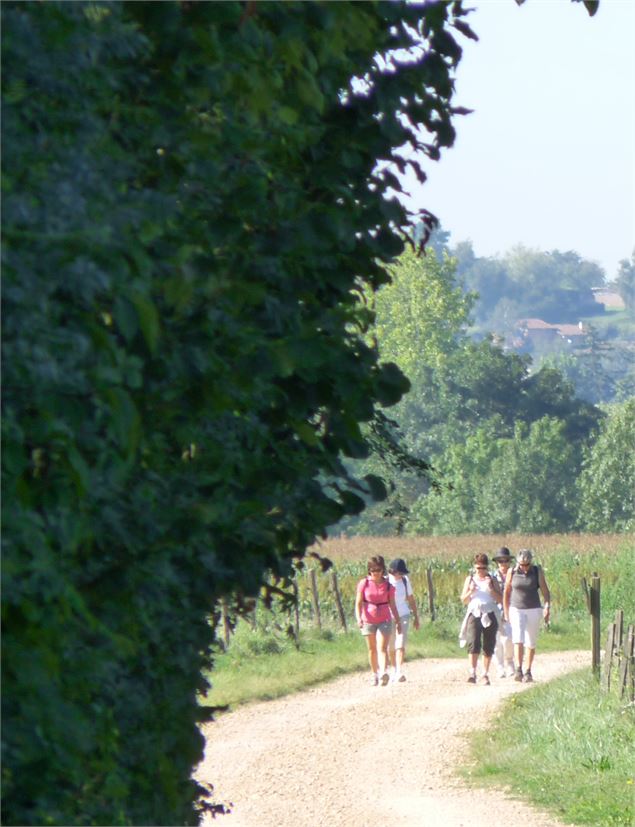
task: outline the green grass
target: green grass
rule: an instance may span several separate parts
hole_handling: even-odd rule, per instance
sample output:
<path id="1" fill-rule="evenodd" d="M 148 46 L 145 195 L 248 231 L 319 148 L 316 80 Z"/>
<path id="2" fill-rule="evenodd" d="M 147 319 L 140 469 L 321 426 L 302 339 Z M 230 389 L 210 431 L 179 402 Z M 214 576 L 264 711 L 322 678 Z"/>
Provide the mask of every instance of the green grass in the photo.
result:
<path id="1" fill-rule="evenodd" d="M 631 826 L 634 822 L 635 708 L 620 700 L 616 694 L 604 694 L 588 669 L 513 696 L 506 701 L 503 712 L 495 725 L 472 736 L 472 763 L 464 772 L 469 779 L 482 785 L 492 784 L 510 789 L 514 795 L 550 811 L 567 823 L 600 827 Z"/>

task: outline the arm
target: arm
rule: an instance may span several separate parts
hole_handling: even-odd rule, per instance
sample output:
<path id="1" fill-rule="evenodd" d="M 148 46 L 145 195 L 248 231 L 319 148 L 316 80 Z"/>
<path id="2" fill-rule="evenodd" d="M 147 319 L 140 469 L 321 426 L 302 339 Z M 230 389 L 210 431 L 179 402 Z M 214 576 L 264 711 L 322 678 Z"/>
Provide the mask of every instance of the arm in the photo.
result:
<path id="1" fill-rule="evenodd" d="M 509 610 L 512 586 L 511 584 L 513 572 L 513 569 L 510 568 L 507 573 L 506 578 L 503 594 L 503 616 L 505 620 L 509 621 Z"/>
<path id="2" fill-rule="evenodd" d="M 394 596 L 394 587 L 391 586 L 389 589 L 389 603 L 392 614 L 395 621 L 397 630 L 399 630 L 401 626 L 400 618 L 399 617 Z"/>
<path id="3" fill-rule="evenodd" d="M 463 604 L 468 604 L 476 588 L 471 575 L 466 578 L 461 595 L 461 600 Z"/>
<path id="4" fill-rule="evenodd" d="M 538 567 L 538 573 L 539 587 L 544 600 L 543 612 L 543 616 L 546 622 L 549 623 L 550 615 L 550 591 L 547 585 L 542 568 L 543 567 Z"/>
<path id="5" fill-rule="evenodd" d="M 363 600 L 362 590 L 358 584 L 355 602 L 355 614 L 358 626 L 363 626 L 362 609 L 362 598 Z"/>
<path id="6" fill-rule="evenodd" d="M 415 630 L 418 630 L 420 626 L 417 605 L 413 595 L 409 594 L 407 598 L 407 601 L 412 614 L 413 614 L 414 619 L 413 623 Z"/>

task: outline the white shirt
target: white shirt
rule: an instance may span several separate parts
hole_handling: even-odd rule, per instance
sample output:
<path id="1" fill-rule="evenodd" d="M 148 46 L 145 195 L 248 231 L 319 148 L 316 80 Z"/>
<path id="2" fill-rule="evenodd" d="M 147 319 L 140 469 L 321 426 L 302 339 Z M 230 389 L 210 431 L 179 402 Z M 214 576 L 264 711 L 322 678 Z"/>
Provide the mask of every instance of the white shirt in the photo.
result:
<path id="1" fill-rule="evenodd" d="M 396 578 L 391 574 L 389 574 L 389 581 L 395 588 L 395 600 L 398 616 L 403 617 L 410 615 L 410 608 L 407 599 L 407 595 L 412 595 L 412 588 L 408 580 L 408 586 L 406 586 L 407 576 L 403 574 L 400 578 Z"/>

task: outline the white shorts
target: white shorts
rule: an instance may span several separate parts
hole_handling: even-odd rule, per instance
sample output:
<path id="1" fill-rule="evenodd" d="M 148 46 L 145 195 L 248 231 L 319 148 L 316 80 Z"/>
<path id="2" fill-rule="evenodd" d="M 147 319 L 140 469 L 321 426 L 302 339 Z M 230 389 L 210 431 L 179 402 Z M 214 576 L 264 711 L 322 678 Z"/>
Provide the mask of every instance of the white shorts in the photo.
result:
<path id="1" fill-rule="evenodd" d="M 514 607 L 509 607 L 509 617 L 512 633 L 512 639 L 514 644 L 523 644 L 530 649 L 535 649 L 543 611 L 541 607 L 529 609 L 518 609 Z"/>
<path id="2" fill-rule="evenodd" d="M 389 650 L 401 649 L 405 649 L 408 634 L 410 615 L 400 616 L 401 628 L 401 633 L 396 633 L 396 624 L 393 624 L 389 645 Z"/>

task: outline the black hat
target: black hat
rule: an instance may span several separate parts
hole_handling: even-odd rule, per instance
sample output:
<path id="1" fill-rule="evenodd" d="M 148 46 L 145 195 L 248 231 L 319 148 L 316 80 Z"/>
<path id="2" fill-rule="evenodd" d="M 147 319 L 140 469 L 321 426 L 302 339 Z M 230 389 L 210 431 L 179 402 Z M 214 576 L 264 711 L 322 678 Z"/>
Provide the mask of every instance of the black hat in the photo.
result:
<path id="1" fill-rule="evenodd" d="M 506 547 L 501 547 L 493 558 L 494 562 L 509 562 L 514 559 L 515 559 L 514 555 L 511 555 L 510 550 Z"/>
<path id="2" fill-rule="evenodd" d="M 407 568 L 404 560 L 400 558 L 397 558 L 391 562 L 389 566 L 389 572 L 404 574 L 408 574 L 409 572 Z"/>

